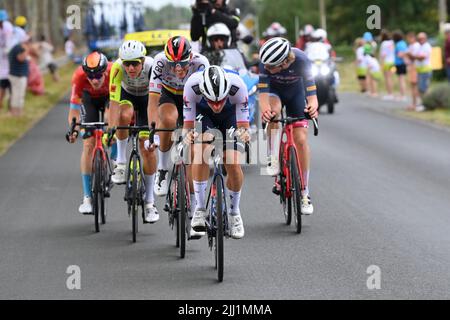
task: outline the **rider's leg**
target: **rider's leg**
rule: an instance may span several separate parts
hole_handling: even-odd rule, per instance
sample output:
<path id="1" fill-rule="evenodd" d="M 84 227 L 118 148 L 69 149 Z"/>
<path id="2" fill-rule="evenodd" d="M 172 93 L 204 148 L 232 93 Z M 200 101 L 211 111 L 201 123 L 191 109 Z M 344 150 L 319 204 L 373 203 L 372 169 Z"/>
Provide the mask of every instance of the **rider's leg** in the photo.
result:
<path id="1" fill-rule="evenodd" d="M 155 193 L 159 196 L 163 196 L 167 194 L 168 183 L 168 179 L 167 174 L 169 170 L 170 164 L 171 148 L 173 144 L 171 132 L 159 132 L 160 140 L 160 147 L 158 153 L 159 157 L 158 166 L 158 172 L 155 187 Z M 158 127 L 168 129 L 176 128 L 178 116 L 178 112 L 176 106 L 172 103 L 163 103 L 158 110 L 160 122 Z"/>
<path id="2" fill-rule="evenodd" d="M 79 208 L 79 212 L 85 214 L 92 213 L 92 191 L 91 186 L 92 162 L 93 152 L 95 144 L 95 140 L 92 136 L 91 138 L 83 140 L 83 150 L 81 155 L 80 164 L 82 182 L 83 190 L 83 202 Z"/>
<path id="3" fill-rule="evenodd" d="M 299 159 L 301 167 L 303 174 L 303 178 L 305 190 L 302 191 L 302 196 L 309 196 L 309 188 L 308 184 L 309 180 L 310 162 L 310 147 L 308 143 L 308 129 L 304 128 L 294 128 L 294 141 L 298 151 L 299 151 Z"/>
<path id="4" fill-rule="evenodd" d="M 244 237 L 245 232 L 241 215 L 240 208 L 240 203 L 241 193 L 244 177 L 242 169 L 239 161 L 241 156 L 239 152 L 234 150 L 227 150 L 225 157 L 225 165 L 227 172 L 227 189 L 229 190 L 230 202 L 230 222 L 231 228 L 230 230 L 232 238 L 236 239 L 240 239 Z"/>
<path id="5" fill-rule="evenodd" d="M 269 174 L 274 175 L 278 174 L 279 166 L 278 162 L 280 139 L 280 127 L 279 123 L 270 123 L 268 126 L 268 135 L 270 158 L 268 159 L 269 165 Z M 281 114 L 282 104 L 281 99 L 275 95 L 270 95 L 270 103 L 272 112 L 276 113 L 278 119 Z"/>
<path id="6" fill-rule="evenodd" d="M 114 141 L 112 141 L 111 144 L 111 152 L 110 157 L 112 161 L 116 161 L 117 157 L 117 143 Z M 110 116 L 110 112 L 109 108 L 105 108 L 104 119 L 105 122 L 109 122 Z"/>
<path id="7" fill-rule="evenodd" d="M 156 154 L 155 151 L 150 152 L 145 149 L 144 145 L 146 138 L 144 139 L 140 139 L 140 147 L 141 153 L 143 160 L 143 169 L 145 177 L 146 191 L 145 202 L 154 204 L 155 200 L 154 195 L 154 183 L 157 164 Z"/>
<path id="8" fill-rule="evenodd" d="M 117 140 L 117 148 L 118 146 L 117 155 L 117 163 L 122 164 L 126 164 L 127 160 L 126 157 L 128 138 L 128 130 L 117 130 L 116 134 Z M 119 126 L 127 126 L 131 123 L 133 116 L 134 110 L 133 112 L 133 107 L 129 104 L 120 104 L 119 122 Z"/>

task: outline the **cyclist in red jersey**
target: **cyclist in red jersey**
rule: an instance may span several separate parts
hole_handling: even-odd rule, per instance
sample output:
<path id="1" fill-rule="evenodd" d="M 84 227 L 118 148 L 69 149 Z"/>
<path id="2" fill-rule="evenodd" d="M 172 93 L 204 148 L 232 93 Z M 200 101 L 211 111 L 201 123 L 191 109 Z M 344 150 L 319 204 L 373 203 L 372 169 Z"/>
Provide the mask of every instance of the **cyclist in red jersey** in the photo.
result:
<path id="1" fill-rule="evenodd" d="M 94 52 L 84 58 L 82 65 L 75 72 L 72 79 L 72 91 L 70 103 L 70 109 L 68 118 L 69 126 L 72 122 L 72 118 L 76 118 L 78 122 L 96 122 L 100 121 L 99 109 L 105 110 L 109 103 L 109 76 L 112 65 L 102 53 Z M 83 139 L 83 149 L 81 157 L 81 171 L 84 197 L 83 202 L 79 208 L 79 212 L 83 214 L 92 214 L 92 196 L 91 192 L 92 154 L 95 145 L 95 141 L 91 131 L 82 131 L 81 135 Z M 78 130 L 75 133 L 69 136 L 69 143 L 74 143 L 78 137 Z"/>

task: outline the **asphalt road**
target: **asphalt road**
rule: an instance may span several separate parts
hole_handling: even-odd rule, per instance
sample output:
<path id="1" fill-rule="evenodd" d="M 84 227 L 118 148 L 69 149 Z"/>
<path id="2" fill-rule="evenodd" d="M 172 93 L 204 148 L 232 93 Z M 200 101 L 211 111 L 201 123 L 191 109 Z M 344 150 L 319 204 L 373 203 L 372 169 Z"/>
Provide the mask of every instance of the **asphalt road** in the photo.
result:
<path id="1" fill-rule="evenodd" d="M 131 244 L 131 226 L 122 197 L 122 188 L 115 188 L 109 206 L 108 223 L 99 234 L 94 233 L 93 219 L 76 213 L 81 199 L 81 186 L 78 163 L 81 145 L 69 146 L 65 141 L 67 103 L 61 103 L 54 110 L 0 159 L 0 299 L 367 299 L 450 299 L 450 199 L 449 195 L 450 167 L 450 134 L 412 121 L 396 118 L 373 110 L 378 102 L 355 95 L 344 95 L 335 116 L 322 115 L 320 138 L 310 138 L 313 154 L 311 185 L 316 214 L 306 219 L 302 235 L 295 235 L 293 227 L 284 226 L 280 203 L 271 193 L 272 178 L 260 176 L 258 167 L 247 168 L 241 208 L 246 228 L 246 238 L 240 241 L 227 240 L 225 244 L 225 280 L 217 284 L 212 255 L 205 239 L 189 242 L 186 259 L 180 260 L 165 214 L 157 225 L 141 226 L 137 244 Z M 67 268 L 73 265 L 79 266 L 81 273 L 81 290 L 69 290 L 66 285 L 68 277 Z M 381 273 L 380 289 L 368 290 L 369 266 L 377 266 Z M 160 199 L 158 205 L 161 212 L 163 203 Z"/>

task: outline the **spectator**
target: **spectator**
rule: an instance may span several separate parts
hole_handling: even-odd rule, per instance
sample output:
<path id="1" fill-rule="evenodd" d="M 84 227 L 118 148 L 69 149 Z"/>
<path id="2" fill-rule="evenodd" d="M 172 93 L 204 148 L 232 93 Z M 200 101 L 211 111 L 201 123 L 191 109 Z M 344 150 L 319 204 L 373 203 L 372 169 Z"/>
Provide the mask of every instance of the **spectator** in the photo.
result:
<path id="1" fill-rule="evenodd" d="M 445 31 L 446 40 L 445 41 L 445 58 L 446 70 L 449 83 L 450 81 L 450 24 L 446 24 Z"/>
<path id="2" fill-rule="evenodd" d="M 415 57 L 418 53 L 420 46 L 416 39 L 416 34 L 413 32 L 409 32 L 407 35 L 408 49 L 407 54 L 404 60 L 407 66 L 408 80 L 410 84 L 411 89 L 412 101 L 412 105 L 406 108 L 409 110 L 415 110 L 418 105 L 419 93 L 417 84 L 418 82 L 418 76 L 416 67 L 415 62 Z"/>
<path id="3" fill-rule="evenodd" d="M 400 96 L 396 100 L 407 102 L 406 93 L 406 80 L 407 68 L 406 63 L 404 59 L 407 57 L 408 45 L 404 40 L 404 36 L 402 32 L 398 30 L 393 33 L 393 39 L 395 43 L 395 59 L 396 73 L 398 77 L 399 81 L 400 91 Z"/>
<path id="4" fill-rule="evenodd" d="M 11 48 L 15 46 L 20 43 L 21 39 L 27 34 L 26 29 L 27 23 L 27 19 L 23 16 L 17 16 L 15 20 L 15 24 L 13 29 L 13 33 L 9 46 Z"/>
<path id="5" fill-rule="evenodd" d="M 301 34 L 299 38 L 296 43 L 296 47 L 301 50 L 304 51 L 305 51 L 307 43 L 311 41 L 311 36 L 314 31 L 314 27 L 312 25 L 308 24 L 309 25 L 305 25 L 304 29 L 301 32 Z"/>
<path id="6" fill-rule="evenodd" d="M 364 54 L 364 47 L 365 43 L 364 39 L 360 38 L 358 38 L 355 42 L 355 47 L 356 61 L 355 61 L 357 68 L 357 76 L 360 86 L 362 94 L 363 92 L 364 94 L 367 90 L 367 67 L 366 60 Z"/>
<path id="7" fill-rule="evenodd" d="M 414 56 L 415 65 L 417 69 L 418 77 L 418 88 L 420 96 L 423 102 L 423 98 L 428 91 L 429 87 L 431 83 L 432 75 L 432 66 L 431 62 L 432 48 L 428 40 L 427 34 L 424 32 L 418 33 L 417 39 L 419 43 L 418 51 Z M 416 108 L 416 111 L 420 112 L 425 110 L 423 103 Z"/>
<path id="8" fill-rule="evenodd" d="M 382 30 L 381 35 L 380 57 L 380 61 L 384 73 L 385 83 L 387 95 L 383 97 L 383 100 L 393 100 L 394 96 L 393 95 L 393 73 L 392 71 L 395 65 L 395 44 L 391 37 L 391 34 L 386 30 Z"/>
<path id="9" fill-rule="evenodd" d="M 8 90 L 10 92 L 9 72 L 9 68 L 8 53 L 13 32 L 13 26 L 8 20 L 8 13 L 4 10 L 0 10 L 0 111 L 3 107 L 3 101 Z M 8 110 L 9 108 L 9 102 L 8 104 Z"/>
<path id="10" fill-rule="evenodd" d="M 370 91 L 369 95 L 374 98 L 378 97 L 378 86 L 382 76 L 381 67 L 377 59 L 374 57 L 372 45 L 367 43 L 366 43 L 364 47 L 364 53 L 368 72 L 367 73 L 367 79 L 368 87 Z"/>
<path id="11" fill-rule="evenodd" d="M 69 59 L 71 61 L 76 64 L 81 64 L 82 60 L 82 58 L 76 55 L 75 52 L 75 45 L 73 41 L 72 40 L 72 35 L 69 36 L 69 37 L 65 39 L 65 51 L 66 55 Z"/>
<path id="12" fill-rule="evenodd" d="M 228 0 L 196 0 L 192 8 L 193 15 L 191 21 L 191 37 L 192 41 L 197 41 L 202 40 L 202 48 L 206 47 L 206 34 L 209 27 L 217 23 L 223 23 L 230 29 L 232 37 L 232 46 L 235 46 L 237 40 L 236 31 L 240 21 L 238 10 L 233 10 L 228 7 Z"/>
<path id="13" fill-rule="evenodd" d="M 22 115 L 25 101 L 25 96 L 27 85 L 27 80 L 29 73 L 29 58 L 30 42 L 29 44 L 30 37 L 26 34 L 18 41 L 20 42 L 11 49 L 8 56 L 10 69 L 9 78 L 11 85 L 11 114 L 14 116 L 18 116 Z"/>
<path id="14" fill-rule="evenodd" d="M 54 81 L 54 82 L 58 82 L 59 80 L 59 76 L 57 70 L 57 66 L 54 60 L 52 53 L 54 50 L 54 48 L 52 44 L 46 41 L 46 39 L 44 35 L 42 35 L 40 39 L 39 45 L 40 55 L 40 65 L 44 66 L 48 69 L 51 74 Z"/>
<path id="15" fill-rule="evenodd" d="M 32 42 L 29 46 L 29 57 L 30 55 L 29 64 L 28 89 L 35 95 L 41 95 L 45 94 L 45 84 L 43 76 L 41 71 L 39 67 L 40 54 L 39 47 L 39 43 Z"/>
<path id="16" fill-rule="evenodd" d="M 377 44 L 373 37 L 372 33 L 370 32 L 365 32 L 363 36 L 363 38 L 366 44 L 370 44 L 372 48 L 373 52 L 372 50 L 373 55 L 376 52 L 377 48 Z"/>

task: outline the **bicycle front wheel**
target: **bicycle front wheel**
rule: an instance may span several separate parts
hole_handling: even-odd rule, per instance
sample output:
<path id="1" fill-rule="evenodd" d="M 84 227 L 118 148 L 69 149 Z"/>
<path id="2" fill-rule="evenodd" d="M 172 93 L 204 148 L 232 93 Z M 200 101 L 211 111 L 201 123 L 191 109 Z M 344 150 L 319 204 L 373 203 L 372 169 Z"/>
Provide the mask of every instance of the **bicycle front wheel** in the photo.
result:
<path id="1" fill-rule="evenodd" d="M 180 165 L 179 170 L 177 185 L 178 189 L 177 193 L 178 199 L 178 221 L 177 226 L 179 239 L 180 251 L 180 257 L 183 258 L 185 257 L 186 239 L 186 212 L 187 214 L 186 207 L 186 183 L 185 178 L 186 178 L 184 165 Z"/>
<path id="2" fill-rule="evenodd" d="M 137 240 L 138 226 L 138 189 L 137 191 L 138 185 L 138 175 L 139 177 L 138 170 L 139 170 L 137 157 L 134 156 L 131 161 L 131 169 L 130 167 L 131 172 L 130 176 L 131 182 L 131 205 L 132 227 L 132 240 L 135 244 Z"/>
<path id="3" fill-rule="evenodd" d="M 97 150 L 94 157 L 94 164 L 93 168 L 94 170 L 92 176 L 92 191 L 93 209 L 95 224 L 95 232 L 100 232 L 100 217 L 101 213 L 100 212 L 104 207 L 104 197 L 102 197 L 102 180 L 103 182 L 102 173 L 102 160 L 100 151 Z"/>
<path id="4" fill-rule="evenodd" d="M 216 197 L 217 197 L 215 202 L 216 206 L 216 228 L 217 226 L 215 241 L 215 248 L 216 264 L 219 282 L 223 282 L 224 266 L 224 234 L 223 203 L 224 205 L 223 198 L 222 179 L 218 176 L 215 182 L 216 192 Z"/>
<path id="5" fill-rule="evenodd" d="M 285 168 L 284 152 L 280 152 L 280 162 L 279 160 L 280 166 L 279 182 L 280 184 L 280 201 L 283 207 L 283 212 L 285 220 L 286 225 L 291 225 L 292 215 L 292 198 L 287 196 L 287 177 L 284 176 Z M 284 150 L 283 146 L 280 150 Z"/>
<path id="6" fill-rule="evenodd" d="M 300 172 L 298 165 L 299 164 L 296 151 L 292 146 L 290 149 L 290 163 L 291 181 L 292 195 L 292 199 L 294 210 L 294 216 L 296 231 L 299 235 L 302 230 L 302 223 L 301 200 L 301 189 L 300 176 L 299 172 Z"/>

